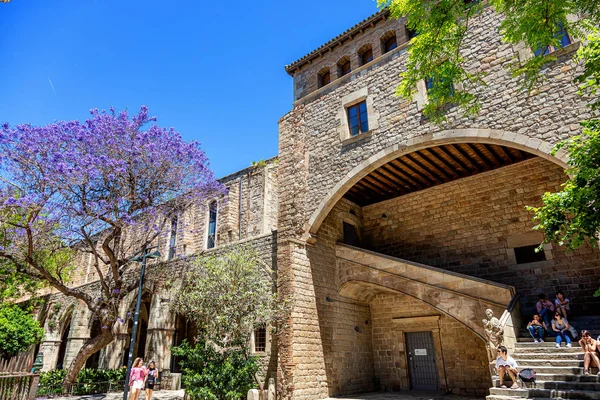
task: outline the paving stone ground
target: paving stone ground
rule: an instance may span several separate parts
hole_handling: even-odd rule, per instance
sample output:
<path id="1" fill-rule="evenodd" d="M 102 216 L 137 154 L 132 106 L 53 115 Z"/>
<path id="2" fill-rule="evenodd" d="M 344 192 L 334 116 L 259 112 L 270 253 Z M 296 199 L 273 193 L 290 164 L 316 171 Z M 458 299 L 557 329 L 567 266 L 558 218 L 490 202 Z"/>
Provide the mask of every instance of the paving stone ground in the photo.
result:
<path id="1" fill-rule="evenodd" d="M 339 397 L 330 398 L 326 400 L 482 400 L 482 398 L 461 396 L 441 393 L 439 392 L 404 391 L 402 392 L 378 392 Z"/>
<path id="2" fill-rule="evenodd" d="M 468 397 L 444 394 L 437 392 L 379 392 L 375 393 L 369 393 L 350 396 L 330 398 L 326 400 L 481 400 L 481 398 Z M 53 398 L 52 400 L 122 400 L 122 392 L 120 393 L 113 393 L 107 394 Z M 181 400 L 184 396 L 184 390 L 172 391 L 162 391 L 154 392 L 151 400 Z M 139 400 L 146 400 L 143 393 Z M 38 400 L 47 399 L 39 397 Z"/>
<path id="3" fill-rule="evenodd" d="M 123 396 L 123 391 L 118 393 L 113 393 L 93 395 L 75 396 L 52 398 L 44 397 L 38 397 L 37 400 L 44 400 L 48 399 L 55 400 L 122 400 Z M 182 400 L 184 397 L 184 390 L 161 390 L 159 391 L 155 391 L 152 396 L 152 400 Z M 145 400 L 145 394 L 143 391 L 138 400 Z"/>

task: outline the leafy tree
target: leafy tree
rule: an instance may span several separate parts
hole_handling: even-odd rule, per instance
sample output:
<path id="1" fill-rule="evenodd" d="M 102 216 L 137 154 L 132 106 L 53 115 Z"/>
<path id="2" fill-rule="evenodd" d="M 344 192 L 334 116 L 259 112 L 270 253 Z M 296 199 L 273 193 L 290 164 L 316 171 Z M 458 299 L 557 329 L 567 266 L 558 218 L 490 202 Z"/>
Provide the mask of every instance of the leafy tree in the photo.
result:
<path id="1" fill-rule="evenodd" d="M 186 143 L 177 132 L 154 125 L 146 127 L 156 119 L 149 116 L 147 107 L 143 107 L 131 120 L 127 112 L 92 110 L 90 119 L 83 123 L 76 121 L 62 121 L 43 126 L 20 125 L 14 128 L 5 123 L 0 129 L 0 259 L 8 272 L 49 286 L 84 303 L 101 323 L 101 332 L 87 341 L 73 360 L 64 384 L 73 382 L 88 357 L 113 341 L 115 324 L 122 320 L 118 313 L 119 302 L 138 285 L 130 258 L 156 241 L 165 228 L 167 220 L 222 190 L 208 167 L 208 160 L 197 142 Z M 95 295 L 68 283 L 78 254 L 91 255 L 93 267 L 99 278 L 99 294 Z"/>
<path id="2" fill-rule="evenodd" d="M 184 283 L 174 302 L 174 309 L 179 313 L 195 323 L 199 332 L 197 340 L 205 342 L 212 342 L 221 347 L 242 346 L 245 350 L 249 342 L 250 336 L 254 329 L 264 324 L 268 324 L 275 319 L 277 307 L 273 290 L 272 276 L 273 272 L 259 260 L 257 253 L 250 247 L 241 246 L 232 248 L 221 254 L 215 254 L 196 258 L 190 265 L 190 269 L 186 274 Z"/>
<path id="3" fill-rule="evenodd" d="M 200 257 L 192 262 L 190 270 L 186 273 L 184 285 L 174 301 L 174 309 L 198 326 L 197 345 L 193 347 L 186 345 L 174 349 L 175 354 L 182 357 L 183 379 L 195 399 L 237 399 L 243 397 L 254 384 L 259 382 L 255 375 L 259 365 L 249 353 L 250 336 L 254 330 L 264 324 L 268 326 L 276 320 L 278 307 L 275 302 L 276 298 L 273 292 L 273 271 L 261 262 L 255 251 L 250 247 L 238 246 L 223 253 Z"/>
<path id="4" fill-rule="evenodd" d="M 26 351 L 32 345 L 38 343 L 42 337 L 44 332 L 39 322 L 33 316 L 30 311 L 26 310 L 15 304 L 4 303 L 0 307 L 0 356 L 5 357 L 10 357 L 21 351 Z"/>
<path id="5" fill-rule="evenodd" d="M 461 108 L 468 114 L 476 114 L 480 109 L 477 97 L 474 93 L 475 86 L 483 84 L 482 74 L 466 70 L 466 58 L 461 51 L 472 19 L 486 5 L 481 1 L 447 0 L 377 0 L 380 7 L 389 6 L 392 17 L 407 17 L 406 26 L 417 34 L 412 40 L 408 51 L 407 70 L 401 74 L 401 81 L 396 94 L 411 100 L 416 89 L 417 81 L 428 80 L 431 84 L 427 94 L 429 102 L 424 110 L 424 114 L 436 122 L 442 122 L 448 105 L 455 105 Z M 600 0 L 531 0 L 527 1 L 507 0 L 489 0 L 489 4 L 504 17 L 499 31 L 504 42 L 514 44 L 523 43 L 531 49 L 546 49 L 550 46 L 558 47 L 562 28 L 576 37 L 584 37 L 586 32 L 592 31 L 600 24 Z M 534 57 L 523 63 L 516 60 L 510 65 L 515 75 L 523 78 L 524 88 L 530 88 L 543 77 L 542 66 L 556 59 L 553 54 L 542 57 Z M 569 20 L 568 15 L 577 15 L 581 17 L 576 21 Z M 581 47 L 585 48 L 589 45 L 584 42 Z M 462 87 L 458 88 L 457 83 L 462 83 Z"/>

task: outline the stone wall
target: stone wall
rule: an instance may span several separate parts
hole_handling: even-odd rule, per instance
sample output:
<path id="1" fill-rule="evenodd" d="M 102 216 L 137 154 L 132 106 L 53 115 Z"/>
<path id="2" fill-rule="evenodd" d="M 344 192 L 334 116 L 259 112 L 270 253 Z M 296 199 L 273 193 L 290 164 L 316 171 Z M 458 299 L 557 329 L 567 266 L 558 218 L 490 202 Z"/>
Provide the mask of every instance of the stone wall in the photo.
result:
<path id="1" fill-rule="evenodd" d="M 570 252 L 556 246 L 545 252 L 548 260 L 532 263 L 516 264 L 512 242 L 527 245 L 539 244 L 541 237 L 532 233 L 532 214 L 524 206 L 539 206 L 544 192 L 559 190 L 566 177 L 562 168 L 541 158 L 535 158 L 517 164 L 379 203 L 364 208 L 364 235 L 367 248 L 389 255 L 517 287 L 527 314 L 532 311 L 538 293 L 545 292 L 553 299 L 556 290 L 562 290 L 572 299 L 574 311 L 593 313 L 600 305 L 600 301 L 592 296 L 597 286 L 600 273 L 600 251 L 587 247 Z"/>
<path id="2" fill-rule="evenodd" d="M 484 342 L 462 324 L 451 318 L 440 314 L 433 308 L 422 302 L 405 295 L 378 294 L 370 304 L 372 319 L 374 366 L 381 390 L 410 390 L 407 352 L 403 330 L 420 331 L 435 330 L 433 336 L 440 382 L 440 388 L 459 394 L 485 396 L 490 383 L 486 352 Z M 440 320 L 433 322 L 431 328 L 423 325 L 423 316 L 438 316 Z M 409 320 L 416 316 L 416 326 L 399 326 L 396 320 Z"/>
<path id="3" fill-rule="evenodd" d="M 315 399 L 347 392 L 373 390 L 378 372 L 369 365 L 374 355 L 368 355 L 368 345 L 360 341 L 369 335 L 367 327 L 362 336 L 354 336 L 349 329 L 366 315 L 359 304 L 326 301 L 327 297 L 336 296 L 334 240 L 339 240 L 338 215 L 348 204 L 340 198 L 353 182 L 394 156 L 436 143 L 451 143 L 455 140 L 493 143 L 515 147 L 551 159 L 552 144 L 581 132 L 578 121 L 589 116 L 585 99 L 578 96 L 573 79 L 580 67 L 571 58 L 579 44 L 571 45 L 557 52 L 558 59 L 545 69 L 547 79 L 530 93 L 523 91 L 520 82 L 513 77 L 507 65 L 526 50 L 502 42 L 497 29 L 502 17 L 487 7 L 471 21 L 463 52 L 470 72 L 485 72 L 485 84 L 473 88 L 481 103 L 481 111 L 476 117 L 466 117 L 456 108 L 450 108 L 447 121 L 439 126 L 425 119 L 416 100 L 407 100 L 394 96 L 400 73 L 406 70 L 407 43 L 388 53 L 321 88 L 315 90 L 317 71 L 328 64 L 334 80 L 335 72 L 330 66 L 347 53 L 352 55 L 375 31 L 395 21 L 381 22 L 357 34 L 341 46 L 312 61 L 309 67 L 294 74 L 295 100 L 292 110 L 280 119 L 278 182 L 285 182 L 279 189 L 278 248 L 279 294 L 294 304 L 285 333 L 280 342 L 280 389 L 284 395 L 304 399 Z M 425 210 L 412 221 L 416 226 L 419 217 L 430 222 L 405 240 L 422 240 L 427 250 L 412 252 L 415 260 L 438 266 L 446 262 L 427 259 L 431 240 L 448 260 L 454 243 L 445 243 L 445 234 L 460 236 L 463 231 L 452 227 L 459 223 L 468 233 L 461 240 L 476 243 L 469 251 L 460 243 L 454 259 L 460 258 L 460 264 L 443 266 L 463 273 L 513 285 L 522 285 L 526 310 L 531 310 L 533 294 L 541 290 L 551 292 L 558 288 L 574 293 L 580 305 L 588 301 L 597 271 L 597 254 L 586 248 L 572 254 L 551 250 L 553 259 L 537 266 L 520 266 L 508 272 L 506 245 L 486 239 L 497 220 L 487 218 L 482 229 L 470 220 L 484 219 L 485 215 L 478 207 L 483 204 L 480 195 L 462 200 L 465 212 L 460 215 L 461 221 L 452 220 L 443 211 L 453 207 L 451 195 L 444 194 L 452 184 L 463 190 L 473 179 L 483 185 L 485 178 L 526 166 L 542 173 L 541 179 L 525 172 L 512 174 L 512 191 L 499 187 L 487 201 L 499 204 L 490 213 L 502 223 L 505 216 L 546 190 L 558 187 L 565 177 L 558 166 L 536 159 L 509 169 L 492 172 L 428 190 L 440 194 L 429 202 L 433 214 L 439 212 L 442 223 L 432 223 Z M 367 103 L 370 132 L 350 138 L 344 127 L 348 100 L 365 97 Z M 504 236 L 531 231 L 531 215 L 519 210 L 515 221 L 504 224 Z M 457 376 L 448 382 L 467 393 L 481 390 L 481 377 L 475 373 L 473 382 L 466 382 Z M 486 353 L 481 343 L 476 355 L 466 352 L 477 366 Z M 463 328 L 449 324 L 448 334 L 464 335 Z M 427 191 L 407 195 L 416 205 Z M 378 243 L 374 229 L 367 227 L 362 239 L 370 236 Z M 404 226 L 389 226 L 389 235 L 398 234 Z M 344 352 L 337 342 L 344 343 L 355 351 Z M 422 230 L 433 230 L 432 237 L 421 237 Z M 495 253 L 492 262 L 483 254 L 488 251 Z M 565 155 L 559 152 L 555 160 L 564 163 Z M 389 251 L 400 256 L 407 256 L 391 246 Z M 507 201 L 506 196 L 518 199 L 514 202 Z"/>
<path id="4" fill-rule="evenodd" d="M 160 370 L 171 370 L 171 347 L 176 329 L 176 313 L 170 308 L 177 289 L 184 278 L 189 262 L 193 260 L 193 256 L 175 258 L 171 261 L 148 263 L 143 290 L 149 300 L 148 324 L 146 340 L 145 355 L 146 360 L 154 359 Z M 61 344 L 61 333 L 70 325 L 67 340 L 64 364 L 67 368 L 81 347 L 90 336 L 93 317 L 87 307 L 60 293 L 55 293 L 47 296 L 46 305 L 39 313 L 46 332 L 39 349 L 44 353 L 44 370 L 54 369 L 57 363 L 58 351 Z M 277 246 L 276 232 L 270 232 L 207 251 L 205 254 L 219 254 L 234 246 L 246 245 L 255 250 L 261 263 L 273 270 L 273 280 L 277 272 L 276 258 Z M 122 366 L 125 349 L 129 347 L 130 335 L 127 324 L 116 322 L 113 332 L 115 340 L 101 351 L 99 363 L 101 368 L 118 368 Z M 261 370 L 259 375 L 264 382 L 276 375 L 277 344 L 268 328 L 267 333 L 268 345 L 266 351 L 260 354 Z M 121 301 L 120 314 L 124 315 L 133 311 L 137 294 L 137 290 L 130 293 Z M 95 296 L 100 293 L 98 281 L 81 286 L 81 289 Z M 137 279 L 139 272 L 139 266 L 130 269 L 127 279 Z"/>
<path id="5" fill-rule="evenodd" d="M 315 91 L 319 88 L 318 79 L 318 74 L 328 68 L 332 82 L 340 77 L 338 69 L 338 62 L 343 59 L 349 59 L 351 66 L 351 70 L 353 71 L 363 66 L 360 59 L 359 54 L 368 47 L 372 48 L 374 58 L 380 57 L 384 52 L 381 39 L 396 34 L 397 45 L 402 45 L 408 41 L 407 33 L 403 22 L 405 21 L 387 17 L 388 13 L 384 12 L 386 17 L 381 20 L 377 19 L 374 25 L 368 25 L 361 34 L 357 35 L 351 40 L 346 40 L 332 50 L 323 52 L 323 55 L 312 62 L 302 66 L 299 71 L 293 72 L 294 82 L 294 100 L 298 100 Z M 372 66 L 372 62 L 365 66 Z"/>

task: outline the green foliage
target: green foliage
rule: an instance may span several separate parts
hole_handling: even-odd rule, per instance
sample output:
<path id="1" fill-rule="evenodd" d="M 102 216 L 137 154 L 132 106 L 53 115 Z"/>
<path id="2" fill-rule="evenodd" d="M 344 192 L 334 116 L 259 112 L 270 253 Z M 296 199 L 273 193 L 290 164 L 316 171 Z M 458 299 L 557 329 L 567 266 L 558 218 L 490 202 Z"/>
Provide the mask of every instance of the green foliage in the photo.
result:
<path id="1" fill-rule="evenodd" d="M 400 74 L 401 81 L 396 94 L 412 101 L 418 82 L 429 79 L 433 80 L 433 86 L 428 92 L 428 103 L 423 110 L 424 114 L 438 124 L 445 119 L 445 112 L 451 106 L 458 106 L 468 115 L 475 115 L 480 108 L 474 89 L 478 85 L 484 84 L 482 73 L 473 73 L 465 69 L 465 59 L 461 52 L 465 36 L 473 17 L 487 5 L 482 1 L 465 4 L 463 0 L 377 0 L 380 7 L 389 6 L 391 15 L 397 18 L 406 16 L 408 28 L 419 33 L 412 41 L 408 51 L 407 70 Z M 551 46 L 558 47 L 560 38 L 559 32 L 563 26 L 569 34 L 577 38 L 582 38 L 600 22 L 600 0 L 530 0 L 526 1 L 508 0 L 488 0 L 496 12 L 504 14 L 500 32 L 504 43 L 523 44 L 534 50 Z M 516 58 L 510 67 L 515 75 L 523 79 L 523 88 L 530 89 L 543 78 L 543 67 L 557 58 L 550 54 L 542 57 L 534 57 L 521 64 Z M 582 43 L 586 69 L 582 75 L 585 81 L 589 76 L 589 69 L 597 65 L 600 52 L 596 43 Z M 579 19 L 574 22 L 567 15 L 580 15 Z"/>
<path id="2" fill-rule="evenodd" d="M 579 247 L 587 242 L 593 246 L 596 246 L 596 235 L 600 229 L 600 120 L 591 120 L 583 123 L 583 134 L 572 138 L 560 144 L 555 151 L 564 147 L 570 154 L 569 165 L 567 171 L 570 177 L 564 185 L 562 191 L 555 193 L 545 193 L 542 199 L 543 203 L 542 207 L 528 208 L 536 213 L 534 219 L 538 224 L 535 228 L 544 231 L 545 242 L 555 241 L 572 249 Z"/>
<path id="3" fill-rule="evenodd" d="M 249 390 L 254 387 L 254 376 L 259 368 L 258 357 L 247 357 L 244 350 L 240 348 L 231 348 L 220 351 L 205 342 L 198 343 L 193 347 L 185 342 L 181 346 L 172 348 L 174 356 L 181 357 L 180 365 L 182 372 L 182 383 L 192 400 L 236 400 L 245 398 Z"/>
<path id="4" fill-rule="evenodd" d="M 72 389 L 74 394 L 88 394 L 99 393 L 108 390 L 109 385 L 113 387 L 122 387 L 125 380 L 126 368 L 100 370 L 100 369 L 83 368 L 78 372 L 77 383 Z M 68 370 L 53 370 L 41 373 L 39 384 L 38 395 L 57 395 L 63 393 L 63 382 Z"/>
<path id="5" fill-rule="evenodd" d="M 600 96 L 598 96 L 600 85 L 600 35 L 597 30 L 587 36 L 587 44 L 579 49 L 576 57 L 578 61 L 583 62 L 584 66 L 584 72 L 576 79 L 580 84 L 580 94 L 588 96 L 593 99 L 596 99 L 589 105 L 594 112 L 600 110 Z"/>
<path id="6" fill-rule="evenodd" d="M 412 100 L 419 80 L 431 80 L 433 84 L 427 93 L 428 103 L 423 111 L 425 115 L 435 121 L 442 121 L 446 107 L 452 105 L 460 106 L 469 114 L 476 114 L 479 110 L 479 106 L 474 95 L 465 90 L 475 83 L 482 83 L 480 77 L 467 72 L 464 67 L 464 60 L 459 51 L 467 30 L 471 17 L 480 10 L 481 5 L 465 6 L 462 1 L 450 0 L 431 1 L 403 0 L 379 0 L 379 6 L 390 5 L 391 15 L 397 18 L 407 16 L 407 27 L 419 34 L 411 40 L 411 45 L 408 50 L 407 70 L 400 74 L 401 82 L 396 91 L 397 95 Z M 465 89 L 459 89 L 457 85 L 460 81 Z"/>
<path id="7" fill-rule="evenodd" d="M 179 291 L 174 303 L 175 310 L 196 324 L 199 329 L 199 341 L 211 341 L 225 347 L 238 346 L 246 348 L 252 331 L 263 323 L 269 324 L 274 318 L 276 308 L 272 282 L 272 271 L 260 261 L 253 248 L 240 246 L 221 253 L 195 259 L 186 274 L 183 288 Z"/>
<path id="8" fill-rule="evenodd" d="M 33 344 L 39 343 L 44 333 L 43 329 L 38 322 L 32 315 L 29 310 L 25 310 L 18 305 L 5 303 L 0 308 L 0 356 L 10 356 L 14 355 L 20 351 L 25 351 Z"/>

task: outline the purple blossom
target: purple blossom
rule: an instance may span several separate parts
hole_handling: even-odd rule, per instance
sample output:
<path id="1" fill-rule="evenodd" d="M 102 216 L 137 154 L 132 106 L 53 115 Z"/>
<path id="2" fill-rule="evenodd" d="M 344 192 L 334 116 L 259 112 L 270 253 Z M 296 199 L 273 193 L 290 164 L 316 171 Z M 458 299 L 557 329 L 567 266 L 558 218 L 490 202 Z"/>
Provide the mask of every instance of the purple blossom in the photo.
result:
<path id="1" fill-rule="evenodd" d="M 118 289 L 113 289 L 113 294 L 119 294 L 120 292 L 120 290 Z"/>

